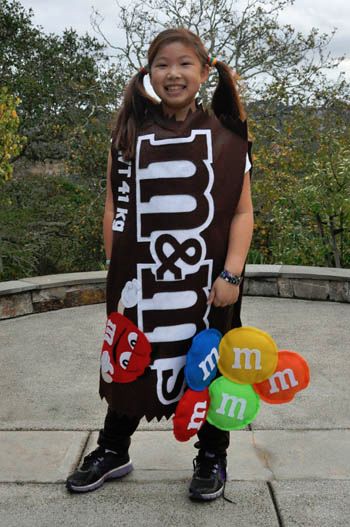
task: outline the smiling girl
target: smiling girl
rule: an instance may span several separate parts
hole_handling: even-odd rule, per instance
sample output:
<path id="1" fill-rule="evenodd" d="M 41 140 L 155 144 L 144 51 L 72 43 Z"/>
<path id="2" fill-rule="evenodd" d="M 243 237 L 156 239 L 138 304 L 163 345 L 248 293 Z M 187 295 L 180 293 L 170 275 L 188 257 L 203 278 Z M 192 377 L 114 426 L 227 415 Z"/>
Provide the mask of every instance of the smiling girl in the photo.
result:
<path id="1" fill-rule="evenodd" d="M 108 406 L 104 427 L 99 433 L 98 448 L 85 457 L 83 464 L 67 479 L 67 488 L 73 492 L 83 492 L 96 489 L 108 479 L 121 477 L 133 469 L 128 452 L 131 437 L 143 416 L 148 420 L 171 416 L 184 392 L 184 365 L 193 337 L 205 328 L 215 328 L 223 334 L 233 327 L 241 326 L 240 314 L 244 268 L 253 230 L 253 211 L 250 189 L 250 143 L 247 136 L 247 123 L 231 68 L 222 62 L 209 57 L 199 37 L 185 29 L 168 29 L 159 34 L 151 44 L 148 53 L 148 64 L 133 77 L 129 84 L 113 130 L 107 170 L 107 191 L 104 220 L 104 235 L 107 260 L 110 264 L 107 280 L 107 315 L 114 313 L 121 304 L 125 318 L 136 326 L 132 339 L 125 342 L 122 356 L 129 359 L 143 340 L 137 334 L 145 336 L 151 347 L 151 363 L 144 373 L 130 382 L 114 381 L 115 364 L 110 364 L 108 353 L 104 355 L 100 381 L 100 396 L 106 398 Z M 226 477 L 226 456 L 230 434 L 205 422 L 198 432 L 199 441 L 194 473 L 190 486 L 190 497 L 202 500 L 214 499 L 222 494 Z M 205 111 L 196 99 L 200 87 L 208 78 L 210 67 L 216 67 L 219 80 L 212 102 L 212 112 Z M 147 73 L 160 102 L 154 100 L 144 88 L 144 77 Z"/>

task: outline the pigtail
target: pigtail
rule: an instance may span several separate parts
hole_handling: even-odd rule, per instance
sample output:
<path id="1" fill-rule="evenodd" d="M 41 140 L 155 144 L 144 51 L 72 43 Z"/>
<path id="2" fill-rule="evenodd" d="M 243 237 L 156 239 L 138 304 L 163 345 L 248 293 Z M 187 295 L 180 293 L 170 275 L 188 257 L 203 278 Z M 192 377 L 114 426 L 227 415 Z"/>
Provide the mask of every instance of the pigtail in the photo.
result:
<path id="1" fill-rule="evenodd" d="M 123 158 L 128 161 L 135 157 L 135 147 L 137 132 L 138 129 L 146 119 L 149 108 L 157 103 L 152 97 L 148 95 L 144 87 L 143 82 L 144 75 L 148 72 L 146 68 L 142 68 L 130 81 L 125 90 L 123 103 L 117 114 L 112 135 L 114 139 L 113 146 L 123 154 Z"/>
<path id="2" fill-rule="evenodd" d="M 231 69 L 226 63 L 216 60 L 209 59 L 211 64 L 217 69 L 219 77 L 219 81 L 212 99 L 212 108 L 216 116 L 223 124 L 229 128 L 236 128 L 242 127 L 242 133 L 244 128 L 243 124 L 246 120 L 246 113 L 240 99 L 236 83 L 233 78 Z"/>

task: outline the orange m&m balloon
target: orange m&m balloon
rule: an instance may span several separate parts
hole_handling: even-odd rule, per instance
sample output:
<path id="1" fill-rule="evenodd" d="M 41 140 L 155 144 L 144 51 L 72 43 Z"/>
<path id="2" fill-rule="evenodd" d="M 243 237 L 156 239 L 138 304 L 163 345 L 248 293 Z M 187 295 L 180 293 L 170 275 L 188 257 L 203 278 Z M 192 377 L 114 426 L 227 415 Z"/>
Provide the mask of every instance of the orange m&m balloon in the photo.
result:
<path id="1" fill-rule="evenodd" d="M 308 386 L 310 380 L 309 369 L 307 362 L 302 356 L 295 352 L 286 350 L 283 350 L 278 352 L 278 361 L 276 371 L 267 380 L 253 385 L 254 390 L 261 398 L 264 401 L 271 404 L 281 404 L 290 402 L 294 397 L 296 393 L 304 389 Z"/>

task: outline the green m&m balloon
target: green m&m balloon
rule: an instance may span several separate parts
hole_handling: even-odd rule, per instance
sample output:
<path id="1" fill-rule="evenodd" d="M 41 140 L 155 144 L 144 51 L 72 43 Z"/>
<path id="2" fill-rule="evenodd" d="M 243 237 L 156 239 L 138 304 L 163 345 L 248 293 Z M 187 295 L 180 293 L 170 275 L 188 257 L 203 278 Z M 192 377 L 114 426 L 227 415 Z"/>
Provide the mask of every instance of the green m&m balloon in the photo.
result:
<path id="1" fill-rule="evenodd" d="M 209 387 L 210 399 L 210 404 L 207 416 L 207 421 L 214 426 L 222 430 L 237 430 L 245 427 L 255 419 L 260 409 L 260 399 L 251 385 L 235 383 L 222 376 L 211 383 Z"/>

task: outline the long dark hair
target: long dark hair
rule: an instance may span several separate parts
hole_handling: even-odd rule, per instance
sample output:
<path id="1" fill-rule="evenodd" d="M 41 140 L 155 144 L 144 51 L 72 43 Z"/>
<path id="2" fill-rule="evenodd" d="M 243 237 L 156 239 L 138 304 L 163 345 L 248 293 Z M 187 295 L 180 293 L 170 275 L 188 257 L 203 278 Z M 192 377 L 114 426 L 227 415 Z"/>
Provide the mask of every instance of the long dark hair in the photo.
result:
<path id="1" fill-rule="evenodd" d="M 160 104 L 146 92 L 143 83 L 144 76 L 149 70 L 155 57 L 161 48 L 174 42 L 180 42 L 187 46 L 192 47 L 196 53 L 202 66 L 208 65 L 208 53 L 199 37 L 188 29 L 183 28 L 165 29 L 151 43 L 148 52 L 148 64 L 146 68 L 142 68 L 131 80 L 125 90 L 123 103 L 118 112 L 112 135 L 115 148 L 121 151 L 125 160 L 132 160 L 135 156 L 135 146 L 137 131 L 140 126 L 146 119 L 150 108 Z M 217 68 L 219 79 L 218 84 L 213 95 L 211 106 L 213 111 L 218 118 L 226 117 L 235 120 L 239 118 L 242 122 L 247 118 L 233 77 L 231 68 L 223 62 L 216 60 L 213 65 Z"/>

